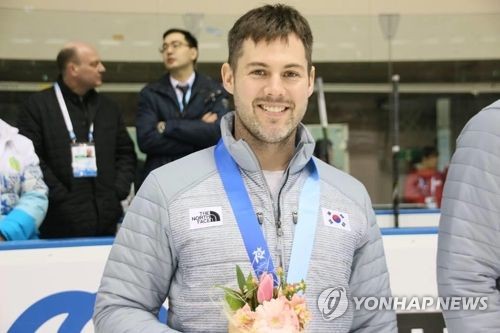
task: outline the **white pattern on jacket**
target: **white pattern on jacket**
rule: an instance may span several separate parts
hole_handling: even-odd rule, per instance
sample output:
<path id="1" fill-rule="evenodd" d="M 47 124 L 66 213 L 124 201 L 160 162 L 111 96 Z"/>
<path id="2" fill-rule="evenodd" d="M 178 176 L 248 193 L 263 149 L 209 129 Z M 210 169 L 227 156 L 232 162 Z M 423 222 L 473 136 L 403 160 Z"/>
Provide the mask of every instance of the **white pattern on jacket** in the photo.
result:
<path id="1" fill-rule="evenodd" d="M 18 130 L 0 119 L 0 233 L 8 240 L 24 240 L 37 238 L 38 228 L 44 219 L 48 206 L 48 189 L 43 180 L 42 172 L 39 166 L 39 160 L 35 152 L 31 140 L 22 135 L 18 134 Z"/>
<path id="2" fill-rule="evenodd" d="M 437 264 L 438 292 L 441 297 L 465 296 L 488 297 L 488 309 L 481 311 L 443 311 L 449 333 L 490 332 L 500 332 L 500 124 L 500 100 L 481 111 L 467 123 L 457 140 L 457 147 L 451 162 L 445 184 L 440 218 Z"/>
<path id="3" fill-rule="evenodd" d="M 97 297 L 94 318 L 96 332 L 227 332 L 227 321 L 222 311 L 221 298 L 224 292 L 215 285 L 236 286 L 235 264 L 239 264 L 246 273 L 252 270 L 240 233 L 214 162 L 214 148 L 210 147 L 157 169 L 145 181 L 126 215 L 124 222 L 112 248 Z M 316 304 L 318 296 L 324 289 L 338 286 L 346 288 L 349 296 L 365 296 L 390 295 L 389 280 L 381 238 L 369 198 L 363 186 L 353 178 L 315 159 L 318 166 L 321 188 L 320 206 L 349 213 L 351 232 L 325 226 L 320 213 L 308 274 L 306 298 L 312 314 L 310 332 L 397 332 L 395 313 L 391 311 L 353 311 L 353 301 L 344 315 L 332 321 L 324 321 Z M 240 168 L 256 213 L 262 213 L 264 217 L 262 229 L 275 263 L 277 238 L 274 218 L 278 207 L 272 199 L 256 158 L 247 144 L 241 140 L 236 142 L 231 133 L 235 113 L 230 113 L 223 118 L 221 126 L 224 143 Z M 289 262 L 294 229 L 293 216 L 297 209 L 300 190 L 308 175 L 305 166 L 313 154 L 314 140 L 302 125 L 299 130 L 300 143 L 285 175 L 280 199 L 280 205 L 285 251 L 285 264 Z M 189 208 L 221 207 L 223 225 L 190 230 Z M 155 316 L 167 296 L 169 300 L 168 327 L 158 321 Z"/>

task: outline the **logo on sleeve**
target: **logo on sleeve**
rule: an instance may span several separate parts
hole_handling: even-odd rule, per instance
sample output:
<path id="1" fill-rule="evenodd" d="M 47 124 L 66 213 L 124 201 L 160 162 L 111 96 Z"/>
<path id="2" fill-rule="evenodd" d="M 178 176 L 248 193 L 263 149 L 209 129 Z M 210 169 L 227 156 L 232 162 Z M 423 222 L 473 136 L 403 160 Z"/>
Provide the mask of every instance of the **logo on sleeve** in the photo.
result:
<path id="1" fill-rule="evenodd" d="M 323 217 L 324 225 L 337 228 L 348 231 L 351 231 L 350 223 L 349 219 L 349 215 L 346 213 L 331 209 L 322 208 L 322 213 Z"/>
<path id="2" fill-rule="evenodd" d="M 205 207 L 203 208 L 195 208 L 189 210 L 190 220 L 190 229 L 196 229 L 215 226 L 219 226 L 223 224 L 222 215 L 222 207 Z"/>

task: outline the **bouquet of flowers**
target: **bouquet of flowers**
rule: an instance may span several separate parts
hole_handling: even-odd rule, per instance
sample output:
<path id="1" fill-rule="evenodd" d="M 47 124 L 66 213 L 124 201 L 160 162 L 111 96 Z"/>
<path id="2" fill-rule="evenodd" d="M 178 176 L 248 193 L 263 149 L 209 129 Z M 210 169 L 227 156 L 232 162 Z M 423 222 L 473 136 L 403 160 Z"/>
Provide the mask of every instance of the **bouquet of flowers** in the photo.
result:
<path id="1" fill-rule="evenodd" d="M 304 297 L 298 294 L 305 292 L 306 286 L 303 280 L 296 284 L 287 284 L 282 268 L 278 268 L 276 273 L 279 282 L 275 288 L 272 273 L 263 273 L 258 282 L 250 273 L 246 279 L 240 267 L 236 265 L 236 273 L 239 290 L 223 287 L 225 293 L 226 311 L 229 321 L 229 333 L 237 333 L 276 333 L 280 332 L 295 333 L 304 332 L 310 320 L 310 313 L 306 305 Z"/>

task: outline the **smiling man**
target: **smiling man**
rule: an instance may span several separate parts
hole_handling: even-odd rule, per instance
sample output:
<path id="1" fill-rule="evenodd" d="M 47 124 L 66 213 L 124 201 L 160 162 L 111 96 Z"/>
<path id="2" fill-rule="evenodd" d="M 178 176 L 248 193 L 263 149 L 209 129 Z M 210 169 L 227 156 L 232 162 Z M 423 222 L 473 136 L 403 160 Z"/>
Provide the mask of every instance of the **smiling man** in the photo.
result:
<path id="1" fill-rule="evenodd" d="M 265 272 L 274 273 L 279 266 L 285 271 L 289 282 L 298 282 L 304 279 L 307 285 L 305 297 L 312 316 L 308 332 L 397 332 L 394 311 L 378 311 L 354 310 L 353 296 L 390 296 L 389 280 L 380 233 L 376 223 L 370 200 L 363 185 L 348 175 L 313 157 L 314 143 L 312 136 L 301 123 L 314 87 L 315 70 L 311 62 L 312 34 L 306 19 L 293 8 L 283 5 L 268 5 L 250 11 L 240 18 L 228 33 L 229 59 L 222 67 L 223 86 L 234 96 L 236 110 L 223 118 L 221 124 L 222 137 L 217 145 L 191 155 L 153 171 L 144 184 L 130 208 L 110 254 L 97 297 L 94 320 L 98 332 L 144 331 L 151 332 L 227 332 L 228 323 L 223 311 L 223 290 L 213 286 L 235 287 L 235 264 L 258 277 Z M 167 327 L 155 318 L 166 297 L 170 301 Z M 333 296 L 338 294 L 343 297 L 340 301 Z"/>
<path id="2" fill-rule="evenodd" d="M 236 116 L 234 120 L 234 135 L 236 139 L 242 139 L 247 142 L 258 156 L 261 168 L 270 171 L 284 171 L 289 163 L 295 149 L 295 144 L 297 127 L 304 115 L 307 107 L 308 97 L 313 93 L 314 69 L 306 60 L 304 56 L 304 45 L 297 35 L 291 34 L 285 38 L 277 38 L 273 41 L 256 41 L 247 38 L 240 46 L 241 50 L 241 57 L 223 65 L 222 74 L 224 86 L 234 97 L 236 108 Z"/>
<path id="3" fill-rule="evenodd" d="M 228 106 L 226 93 L 219 83 L 196 71 L 195 67 L 198 56 L 198 43 L 196 39 L 190 32 L 180 29 L 169 29 L 163 35 L 162 45 L 160 49 L 167 72 L 160 80 L 149 84 L 140 92 L 136 123 L 138 144 L 140 148 L 147 156 L 142 176 L 143 179 L 154 169 L 167 163 L 215 144 L 220 137 L 220 120 L 227 111 Z"/>

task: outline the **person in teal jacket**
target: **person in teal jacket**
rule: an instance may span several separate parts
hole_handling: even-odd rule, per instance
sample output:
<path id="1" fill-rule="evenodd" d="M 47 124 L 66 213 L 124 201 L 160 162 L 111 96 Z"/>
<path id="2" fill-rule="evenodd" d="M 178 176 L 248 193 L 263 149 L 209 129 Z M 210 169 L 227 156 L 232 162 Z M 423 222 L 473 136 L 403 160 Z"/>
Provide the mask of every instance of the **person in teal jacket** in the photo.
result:
<path id="1" fill-rule="evenodd" d="M 11 126 L 0 119 L 0 237 L 0 241 L 21 240 L 38 238 L 38 228 L 44 219 L 48 206 L 48 189 L 43 180 L 43 176 L 39 164 L 39 160 L 34 150 L 32 142 L 27 138 L 19 134 L 17 128 Z"/>

